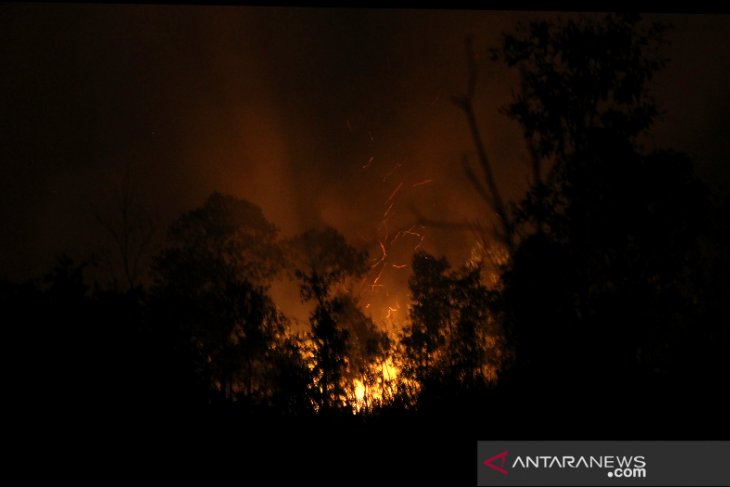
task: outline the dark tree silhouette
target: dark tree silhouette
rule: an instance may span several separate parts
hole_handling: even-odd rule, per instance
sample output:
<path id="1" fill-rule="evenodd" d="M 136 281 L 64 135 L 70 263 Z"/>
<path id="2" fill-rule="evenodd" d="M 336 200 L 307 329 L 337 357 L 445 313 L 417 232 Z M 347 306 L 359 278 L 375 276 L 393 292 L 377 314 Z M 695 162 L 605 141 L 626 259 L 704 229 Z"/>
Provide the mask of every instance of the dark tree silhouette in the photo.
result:
<path id="1" fill-rule="evenodd" d="M 526 388 L 561 388 L 573 395 L 577 387 L 599 391 L 618 379 L 627 388 L 658 382 L 679 359 L 680 342 L 688 337 L 697 312 L 698 289 L 693 285 L 698 254 L 696 245 L 707 215 L 705 188 L 693 175 L 690 160 L 673 152 L 642 153 L 637 138 L 653 124 L 658 110 L 649 92 L 649 82 L 665 61 L 656 53 L 662 27 L 656 24 L 643 25 L 636 16 L 609 15 L 601 19 L 551 23 L 540 20 L 504 37 L 502 47 L 493 51 L 494 56 L 520 71 L 520 91 L 504 112 L 521 124 L 533 164 L 533 180 L 527 196 L 512 211 L 521 237 L 504 280 L 504 321 L 517 353 L 516 372 Z"/>
<path id="2" fill-rule="evenodd" d="M 362 411 L 371 411 L 377 404 L 372 401 L 371 396 L 383 397 L 394 393 L 393 389 L 386 382 L 383 376 L 382 368 L 390 347 L 390 341 L 386 332 L 380 329 L 370 318 L 366 316 L 351 295 L 343 294 L 338 297 L 339 304 L 338 325 L 347 332 L 348 340 L 348 350 L 347 357 L 348 369 L 346 375 L 346 379 L 349 384 L 354 384 L 357 379 L 363 386 L 364 390 Z"/>
<path id="3" fill-rule="evenodd" d="M 514 34 L 504 34 L 501 48 L 491 49 L 492 57 L 518 70 L 520 77 L 520 88 L 513 101 L 502 110 L 520 124 L 531 156 L 533 179 L 529 194 L 523 203 L 530 220 L 540 230 L 546 218 L 546 206 L 566 204 L 561 198 L 570 197 L 564 190 L 573 183 L 568 179 L 577 171 L 593 174 L 589 154 L 595 153 L 593 142 L 597 133 L 610 134 L 620 143 L 635 143 L 636 137 L 651 126 L 657 114 L 657 106 L 649 91 L 649 84 L 655 73 L 667 63 L 658 52 L 664 27 L 656 22 L 645 26 L 636 15 L 611 15 L 599 19 L 561 22 L 535 21 L 526 26 L 520 24 Z"/>
<path id="4" fill-rule="evenodd" d="M 310 317 L 314 354 L 312 396 L 318 408 L 323 411 L 331 411 L 339 409 L 344 406 L 347 395 L 347 389 L 343 381 L 347 370 L 348 338 L 349 333 L 338 324 L 347 309 L 349 301 L 332 289 L 337 285 L 343 285 L 348 278 L 361 276 L 365 271 L 366 254 L 351 247 L 346 241 L 344 237 L 330 226 L 320 230 L 309 230 L 288 242 L 289 255 L 295 269 L 295 275 L 300 282 L 301 297 L 304 302 L 313 301 L 315 306 Z"/>
<path id="5" fill-rule="evenodd" d="M 117 285 L 117 269 L 121 268 L 122 279 L 127 290 L 132 290 L 139 287 L 147 274 L 152 245 L 157 233 L 157 227 L 155 219 L 147 208 L 141 203 L 139 195 L 133 190 L 130 165 L 128 163 L 119 188 L 112 192 L 115 198 L 115 208 L 106 215 L 99 211 L 94 212 L 97 221 L 109 235 L 113 244 L 113 249 L 107 257 L 113 283 Z"/>
<path id="6" fill-rule="evenodd" d="M 276 228 L 265 219 L 260 209 L 247 201 L 216 193 L 206 200 L 205 205 L 182 216 L 170 227 L 167 247 L 155 261 L 155 293 L 164 307 L 166 318 L 173 327 L 173 334 L 182 338 L 178 346 L 193 358 L 191 374 L 216 397 L 229 401 L 241 399 L 250 404 L 261 404 L 271 393 L 271 386 L 266 379 L 270 369 L 272 343 L 284 333 L 284 321 L 271 300 L 263 283 L 270 279 L 277 267 L 279 251 L 275 243 Z"/>
<path id="7" fill-rule="evenodd" d="M 446 352 L 446 376 L 466 392 L 473 391 L 484 387 L 488 381 L 496 379 L 496 372 L 499 366 L 499 351 L 498 342 L 500 338 L 490 310 L 491 294 L 482 283 L 481 266 L 474 266 L 465 268 L 451 276 L 451 296 L 452 320 Z"/>
<path id="8" fill-rule="evenodd" d="M 215 269 L 207 265 L 219 266 L 222 274 L 232 274 L 237 277 L 243 277 L 257 284 L 268 283 L 282 267 L 281 251 L 276 244 L 277 228 L 265 218 L 259 207 L 245 200 L 214 192 L 201 207 L 182 215 L 168 230 L 168 246 L 158 258 L 157 269 L 166 272 L 168 277 L 172 278 L 173 266 L 166 266 L 166 262 L 184 259 L 200 265 L 193 269 L 184 269 L 184 273 L 200 272 L 199 278 L 205 280 Z M 179 284 L 199 284 L 199 282 L 182 279 Z"/>
<path id="9" fill-rule="evenodd" d="M 417 252 L 413 259 L 414 274 L 409 283 L 413 302 L 411 309 L 411 323 L 404 331 L 401 342 L 404 349 L 405 363 L 404 373 L 420 385 L 419 402 L 426 407 L 444 408 L 444 401 L 462 404 L 472 400 L 496 379 L 496 374 L 501 362 L 501 353 L 500 349 L 502 338 L 491 312 L 492 295 L 482 282 L 482 269 L 480 265 L 465 266 L 461 269 L 447 274 L 448 264 L 444 258 L 438 259 L 424 252 Z"/>
<path id="10" fill-rule="evenodd" d="M 410 312 L 411 324 L 405 331 L 402 341 L 405 347 L 405 372 L 425 387 L 432 381 L 435 363 L 439 360 L 437 354 L 443 347 L 451 315 L 450 300 L 450 286 L 447 278 L 444 274 L 449 267 L 445 259 L 437 259 L 424 252 L 417 252 L 412 259 L 413 275 L 409 281 L 413 305 Z"/>

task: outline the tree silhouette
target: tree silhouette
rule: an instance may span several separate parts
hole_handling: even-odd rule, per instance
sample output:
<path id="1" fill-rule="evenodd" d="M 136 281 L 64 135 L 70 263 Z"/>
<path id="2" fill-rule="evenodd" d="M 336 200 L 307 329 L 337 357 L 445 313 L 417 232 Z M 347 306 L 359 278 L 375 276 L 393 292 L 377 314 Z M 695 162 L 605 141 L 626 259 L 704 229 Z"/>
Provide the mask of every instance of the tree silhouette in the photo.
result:
<path id="1" fill-rule="evenodd" d="M 332 290 L 335 285 L 343 286 L 348 278 L 361 276 L 365 271 L 366 255 L 349 246 L 344 237 L 331 227 L 321 229 L 309 230 L 291 240 L 288 244 L 289 255 L 295 269 L 295 276 L 300 282 L 301 297 L 304 302 L 313 301 L 315 306 L 310 317 L 314 354 L 312 396 L 318 408 L 323 411 L 337 410 L 344 405 L 347 392 L 343 379 L 347 369 L 348 337 L 349 333 L 338 324 L 348 309 L 349 300 Z"/>
<path id="2" fill-rule="evenodd" d="M 480 265 L 465 268 L 451 276 L 451 296 L 452 320 L 446 352 L 446 375 L 463 390 L 472 391 L 485 386 L 488 381 L 496 379 L 496 370 L 499 365 L 499 354 L 497 344 L 498 336 L 490 308 L 492 296 L 482 282 Z"/>
<path id="3" fill-rule="evenodd" d="M 346 375 L 347 382 L 354 385 L 356 380 L 360 382 L 363 388 L 363 404 L 361 409 L 367 411 L 379 405 L 372 400 L 372 395 L 381 399 L 394 392 L 388 388 L 383 373 L 383 366 L 391 343 L 386 332 L 380 329 L 370 318 L 365 315 L 353 297 L 348 294 L 341 294 L 338 298 L 339 305 L 338 324 L 347 334 L 348 339 L 347 356 L 348 369 Z"/>
<path id="4" fill-rule="evenodd" d="M 413 265 L 414 273 L 409 283 L 413 302 L 411 309 L 411 322 L 404 331 L 401 342 L 405 350 L 405 362 L 404 373 L 420 384 L 419 399 L 421 403 L 443 404 L 443 401 L 458 402 L 457 394 L 467 401 L 496 379 L 496 372 L 500 365 L 501 353 L 497 345 L 501 340 L 492 311 L 492 295 L 482 282 L 482 269 L 480 264 L 467 266 L 447 274 L 448 264 L 444 258 L 438 259 L 424 252 L 414 254 Z"/>
<path id="5" fill-rule="evenodd" d="M 221 274 L 232 274 L 238 277 L 243 276 L 257 284 L 264 284 L 270 281 L 282 267 L 281 251 L 276 244 L 277 228 L 265 218 L 260 208 L 245 200 L 214 192 L 202 207 L 191 211 L 181 216 L 168 230 L 168 246 L 161 254 L 156 266 L 169 274 L 173 270 L 165 266 L 166 262 L 183 259 L 200 264 L 197 268 L 184 269 L 185 273 L 200 272 L 199 278 L 204 281 L 214 271 L 213 267 L 219 266 Z M 181 284 L 198 284 L 200 283 L 182 279 Z"/>
<path id="6" fill-rule="evenodd" d="M 591 161 L 597 137 L 611 137 L 620 144 L 634 144 L 637 137 L 651 126 L 657 114 L 657 106 L 649 91 L 649 84 L 655 73 L 667 63 L 657 52 L 664 26 L 655 22 L 645 27 L 636 15 L 610 15 L 599 19 L 561 22 L 535 21 L 526 26 L 520 24 L 514 34 L 504 34 L 501 48 L 491 49 L 492 57 L 518 70 L 520 77 L 520 88 L 513 102 L 503 108 L 503 112 L 520 124 L 531 159 L 533 178 L 531 188 L 521 206 L 524 212 L 518 212 L 517 219 L 520 224 L 528 220 L 541 232 L 543 224 L 553 225 L 553 231 L 560 231 L 560 222 L 544 221 L 557 214 L 571 196 L 570 187 L 580 183 L 572 179 L 577 176 L 595 177 Z"/>
<path id="7" fill-rule="evenodd" d="M 450 285 L 444 273 L 449 267 L 445 259 L 437 259 L 422 251 L 414 255 L 412 261 L 413 275 L 409 281 L 413 305 L 410 312 L 411 324 L 405 331 L 402 341 L 405 347 L 406 363 L 406 372 L 425 387 L 433 380 L 434 365 L 438 360 L 437 352 L 442 349 L 451 317 L 450 298 Z"/>
<path id="8" fill-rule="evenodd" d="M 521 238 L 504 278 L 504 322 L 518 352 L 516 370 L 529 387 L 563 387 L 573 392 L 575 385 L 598 388 L 620 376 L 627 387 L 666 372 L 678 347 L 678 338 L 694 318 L 697 290 L 692 284 L 697 254 L 697 240 L 707 215 L 705 188 L 693 175 L 690 160 L 679 154 L 664 151 L 642 154 L 637 138 L 652 125 L 658 110 L 649 90 L 649 82 L 664 63 L 657 50 L 663 27 L 657 24 L 643 25 L 635 15 L 609 15 L 597 20 L 556 22 L 536 21 L 503 38 L 502 47 L 493 51 L 494 57 L 519 70 L 521 90 L 503 111 L 521 125 L 532 161 L 533 179 L 528 193 L 512 210 Z"/>
<path id="9" fill-rule="evenodd" d="M 283 320 L 263 285 L 280 265 L 277 259 L 279 251 L 275 243 L 276 228 L 265 219 L 260 209 L 247 201 L 214 192 L 203 206 L 183 215 L 170 227 L 167 246 L 155 261 L 156 294 L 165 308 L 166 319 L 173 323 L 174 333 L 183 337 L 180 347 L 189 347 L 194 366 L 193 374 L 216 396 L 226 401 L 236 400 L 239 396 L 250 404 L 262 402 L 271 392 L 271 384 L 266 383 L 270 345 L 285 332 Z"/>
<path id="10" fill-rule="evenodd" d="M 111 237 L 115 252 L 118 256 L 119 266 L 115 265 L 116 258 L 109 255 L 109 265 L 113 280 L 117 281 L 115 267 L 121 267 L 122 277 L 128 291 L 134 289 L 140 285 L 147 272 L 152 244 L 157 232 L 157 227 L 154 218 L 141 202 L 138 196 L 133 190 L 132 186 L 130 165 L 127 163 L 120 187 L 114 192 L 115 200 L 115 210 L 106 216 L 96 210 L 95 215 L 97 221 Z"/>

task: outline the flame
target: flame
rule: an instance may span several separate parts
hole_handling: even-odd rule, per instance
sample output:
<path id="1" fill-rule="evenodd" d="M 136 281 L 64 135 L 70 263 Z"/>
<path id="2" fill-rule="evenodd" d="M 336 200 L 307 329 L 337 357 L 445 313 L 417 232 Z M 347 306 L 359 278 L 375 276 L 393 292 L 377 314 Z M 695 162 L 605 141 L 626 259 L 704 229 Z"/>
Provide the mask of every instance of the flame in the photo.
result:
<path id="1" fill-rule="evenodd" d="M 393 357 L 389 357 L 382 365 L 382 376 L 385 381 L 392 381 L 396 380 L 399 374 L 400 370 L 398 367 L 396 367 L 393 361 Z"/>
<path id="2" fill-rule="evenodd" d="M 356 379 L 354 380 L 355 392 L 355 398 L 357 403 L 363 402 L 365 395 L 366 390 L 364 385 L 360 380 Z"/>
<path id="3" fill-rule="evenodd" d="M 399 310 L 388 305 L 386 319 L 389 319 L 393 316 L 391 315 Z"/>

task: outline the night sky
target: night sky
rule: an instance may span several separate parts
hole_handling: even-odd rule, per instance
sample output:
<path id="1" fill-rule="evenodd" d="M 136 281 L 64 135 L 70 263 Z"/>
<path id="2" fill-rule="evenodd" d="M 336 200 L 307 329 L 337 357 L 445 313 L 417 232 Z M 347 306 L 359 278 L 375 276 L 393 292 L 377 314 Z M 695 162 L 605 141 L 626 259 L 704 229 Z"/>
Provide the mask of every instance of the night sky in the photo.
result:
<path id="1" fill-rule="evenodd" d="M 135 189 L 158 218 L 161 231 L 182 212 L 200 206 L 214 189 L 251 200 L 288 236 L 323 222 L 339 229 L 354 243 L 375 253 L 388 198 L 397 188 L 389 224 L 394 230 L 414 220 L 416 212 L 433 219 L 487 219 L 488 211 L 470 189 L 461 169 L 461 159 L 473 149 L 462 113 L 447 100 L 465 89 L 466 67 L 463 43 L 466 34 L 475 34 L 475 45 L 483 51 L 518 21 L 554 15 L 528 12 L 365 10 L 182 6 L 0 5 L 0 185 L 0 278 L 21 279 L 41 275 L 62 250 L 80 258 L 98 250 L 107 241 L 93 214 L 106 211 L 128 164 Z M 699 172 L 712 187 L 730 183 L 726 154 L 730 153 L 730 16 L 648 15 L 673 26 L 664 52 L 671 62 L 655 81 L 656 95 L 665 112 L 646 144 L 683 150 L 695 159 Z M 476 98 L 483 134 L 504 194 L 514 199 L 527 188 L 528 170 L 518 127 L 496 111 L 509 100 L 516 74 L 484 61 Z M 456 264 L 468 254 L 474 236 L 424 228 L 423 249 L 448 254 Z M 407 263 L 415 240 L 394 251 L 392 264 Z"/>

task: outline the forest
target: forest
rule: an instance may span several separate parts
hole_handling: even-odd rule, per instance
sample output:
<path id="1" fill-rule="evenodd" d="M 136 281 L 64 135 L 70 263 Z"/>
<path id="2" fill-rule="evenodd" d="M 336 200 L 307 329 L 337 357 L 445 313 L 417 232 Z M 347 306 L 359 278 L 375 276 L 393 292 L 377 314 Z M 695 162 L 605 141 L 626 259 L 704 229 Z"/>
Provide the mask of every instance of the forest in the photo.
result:
<path id="1" fill-rule="evenodd" d="M 62 256 L 41 278 L 0 282 L 6 354 L 12 365 L 11 388 L 21 410 L 32 412 L 38 427 L 73 436 L 76 424 L 94 439 L 96 426 L 122 436 L 142 433 L 144 424 L 163 429 L 170 438 L 182 438 L 205 425 L 230 443 L 245 442 L 259 461 L 283 444 L 304 436 L 314 452 L 303 454 L 307 464 L 342 462 L 354 451 L 366 456 L 366 479 L 409 461 L 464 463 L 468 475 L 472 445 L 456 445 L 456 438 L 575 437 L 689 436 L 721 434 L 726 407 L 730 311 L 730 195 L 714 193 L 696 173 L 692 158 L 671 148 L 647 150 L 643 142 L 661 111 L 651 93 L 651 83 L 667 62 L 658 49 L 665 27 L 636 16 L 613 14 L 597 18 L 558 21 L 534 20 L 502 35 L 500 44 L 486 49 L 466 40 L 465 92 L 449 101 L 463 116 L 474 154 L 459 167 L 491 225 L 447 230 L 472 233 L 476 243 L 467 262 L 452 262 L 416 247 L 404 267 L 409 277 L 401 327 L 381 327 L 363 291 L 376 286 L 388 243 L 433 223 L 423 216 L 369 249 L 347 240 L 340 230 L 324 225 L 283 237 L 275 221 L 268 221 L 266 208 L 237 195 L 215 192 L 162 229 L 164 243 L 152 253 L 153 224 L 126 185 L 120 193 L 117 219 L 98 218 L 120 265 L 114 278 L 91 279 L 97 260 Z M 505 198 L 473 102 L 477 90 L 477 61 L 504 64 L 520 79 L 501 114 L 519 125 L 530 161 L 528 189 L 516 200 Z M 296 287 L 307 320 L 292 319 L 270 291 L 277 281 Z"/>

